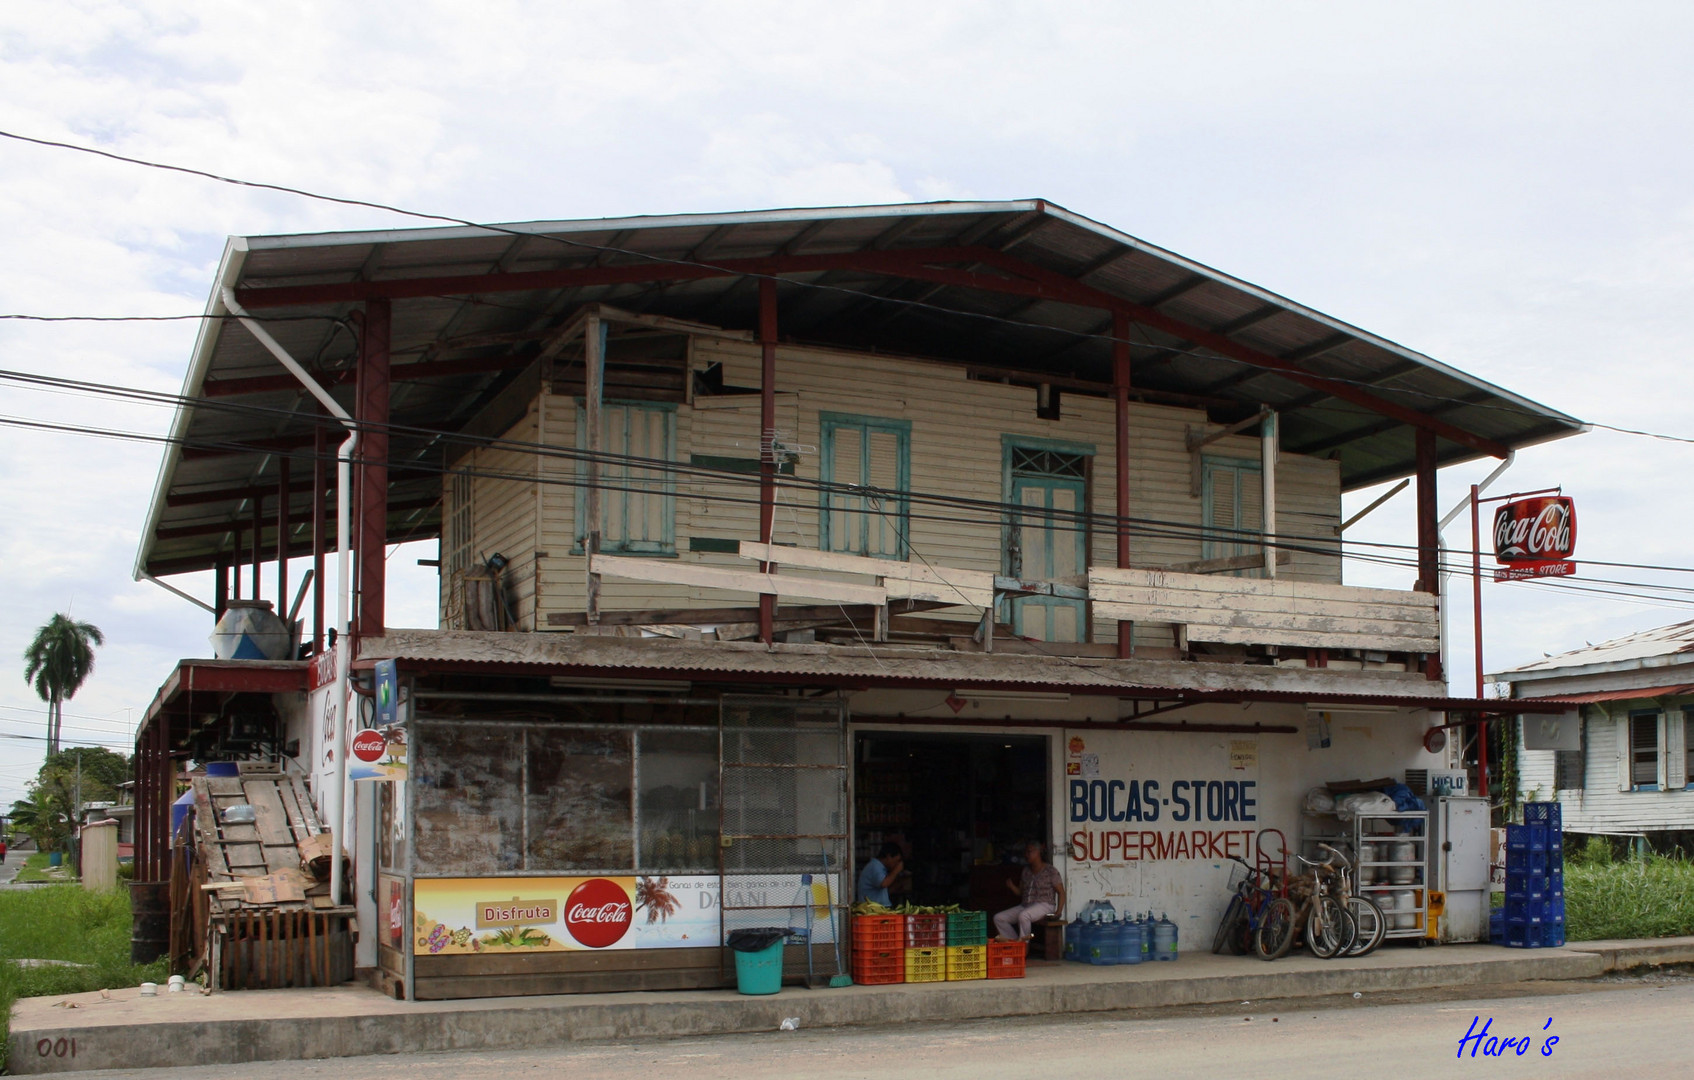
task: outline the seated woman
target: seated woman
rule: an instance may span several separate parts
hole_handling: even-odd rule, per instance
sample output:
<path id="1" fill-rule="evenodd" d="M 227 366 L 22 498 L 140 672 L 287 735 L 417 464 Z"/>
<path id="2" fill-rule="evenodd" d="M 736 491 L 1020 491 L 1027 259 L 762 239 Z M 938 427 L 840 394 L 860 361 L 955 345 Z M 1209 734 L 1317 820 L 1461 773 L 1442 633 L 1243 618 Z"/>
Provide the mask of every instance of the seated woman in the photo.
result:
<path id="1" fill-rule="evenodd" d="M 1039 842 L 1032 841 L 1024 848 L 1028 864 L 1022 872 L 1020 881 L 1007 880 L 1007 889 L 1020 896 L 1021 903 L 996 914 L 994 920 L 998 941 L 1027 941 L 1032 935 L 1032 926 L 1064 907 L 1064 888 L 1062 878 L 1056 869 L 1045 861 L 1045 847 Z"/>

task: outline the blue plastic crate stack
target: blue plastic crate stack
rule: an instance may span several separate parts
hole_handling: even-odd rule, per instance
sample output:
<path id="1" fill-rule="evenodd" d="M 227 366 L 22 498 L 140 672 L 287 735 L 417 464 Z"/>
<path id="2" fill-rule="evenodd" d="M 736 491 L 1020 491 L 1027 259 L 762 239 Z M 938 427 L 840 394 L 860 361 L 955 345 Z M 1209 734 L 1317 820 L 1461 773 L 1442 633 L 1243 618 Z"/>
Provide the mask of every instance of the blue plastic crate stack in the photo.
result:
<path id="1" fill-rule="evenodd" d="M 1555 802 L 1525 803 L 1523 825 L 1509 824 L 1506 828 L 1506 884 L 1503 914 L 1503 945 L 1525 948 L 1557 947 L 1565 944 L 1565 899 L 1563 885 L 1563 837 L 1560 804 Z"/>

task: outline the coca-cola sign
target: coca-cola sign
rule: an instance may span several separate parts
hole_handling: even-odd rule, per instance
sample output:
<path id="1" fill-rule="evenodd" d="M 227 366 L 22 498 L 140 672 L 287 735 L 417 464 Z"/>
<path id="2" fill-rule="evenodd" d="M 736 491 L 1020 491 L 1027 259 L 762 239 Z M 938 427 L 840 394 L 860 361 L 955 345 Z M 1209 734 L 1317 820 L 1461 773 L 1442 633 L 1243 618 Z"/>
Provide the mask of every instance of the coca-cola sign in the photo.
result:
<path id="1" fill-rule="evenodd" d="M 382 758 L 387 748 L 387 741 L 382 733 L 373 729 L 366 729 L 357 733 L 352 740 L 351 749 L 354 757 L 363 762 L 376 762 Z"/>
<path id="2" fill-rule="evenodd" d="M 1573 498 L 1561 496 L 1541 496 L 1505 503 L 1496 510 L 1493 533 L 1496 558 L 1500 563 L 1510 565 L 1568 560 L 1573 555 L 1576 536 L 1576 517 Z"/>
<path id="3" fill-rule="evenodd" d="M 619 941 L 631 926 L 633 910 L 629 893 L 617 883 L 603 877 L 584 881 L 568 895 L 565 907 L 565 925 L 572 938 L 589 948 L 605 948 Z"/>

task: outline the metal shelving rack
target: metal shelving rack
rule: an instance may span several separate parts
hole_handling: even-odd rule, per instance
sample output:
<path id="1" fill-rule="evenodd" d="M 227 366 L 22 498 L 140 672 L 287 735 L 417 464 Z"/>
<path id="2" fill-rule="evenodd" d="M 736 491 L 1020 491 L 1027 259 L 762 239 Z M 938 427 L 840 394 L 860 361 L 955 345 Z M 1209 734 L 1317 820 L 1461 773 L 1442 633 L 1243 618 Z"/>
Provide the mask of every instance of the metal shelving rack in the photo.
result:
<path id="1" fill-rule="evenodd" d="M 1354 821 L 1352 841 L 1357 858 L 1358 881 L 1354 885 L 1360 893 L 1378 902 L 1391 924 L 1385 935 L 1389 939 L 1425 939 L 1428 923 L 1429 827 L 1427 811 L 1406 811 L 1358 815 Z M 1380 845 L 1393 843 L 1413 843 L 1417 849 L 1411 862 L 1364 858 L 1365 844 Z M 1415 902 L 1411 909 L 1394 909 L 1391 893 L 1408 890 L 1413 892 Z M 1413 882 L 1395 883 L 1383 880 L 1391 869 L 1413 867 Z M 1415 915 L 1414 925 L 1399 929 L 1397 917 L 1408 913 Z M 1382 822 L 1395 826 L 1393 833 L 1378 833 L 1374 830 Z M 1371 884 L 1363 884 L 1365 867 L 1373 868 Z M 1411 828 L 1402 830 L 1409 823 Z"/>

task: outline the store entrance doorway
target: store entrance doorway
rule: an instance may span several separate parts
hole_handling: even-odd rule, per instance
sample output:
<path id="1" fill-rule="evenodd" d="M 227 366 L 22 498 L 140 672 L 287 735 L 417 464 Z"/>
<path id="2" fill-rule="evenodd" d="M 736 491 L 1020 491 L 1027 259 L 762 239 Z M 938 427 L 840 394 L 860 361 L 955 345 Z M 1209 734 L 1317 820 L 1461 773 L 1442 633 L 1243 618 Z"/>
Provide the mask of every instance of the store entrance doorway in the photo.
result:
<path id="1" fill-rule="evenodd" d="M 854 735 L 854 879 L 886 840 L 902 845 L 911 874 L 890 897 L 896 906 L 907 900 L 920 905 L 961 904 L 972 910 L 999 911 L 1016 901 L 1004 882 L 1021 871 L 1024 845 L 1030 840 L 1050 841 L 1049 740 L 1044 736 L 861 731 Z"/>

